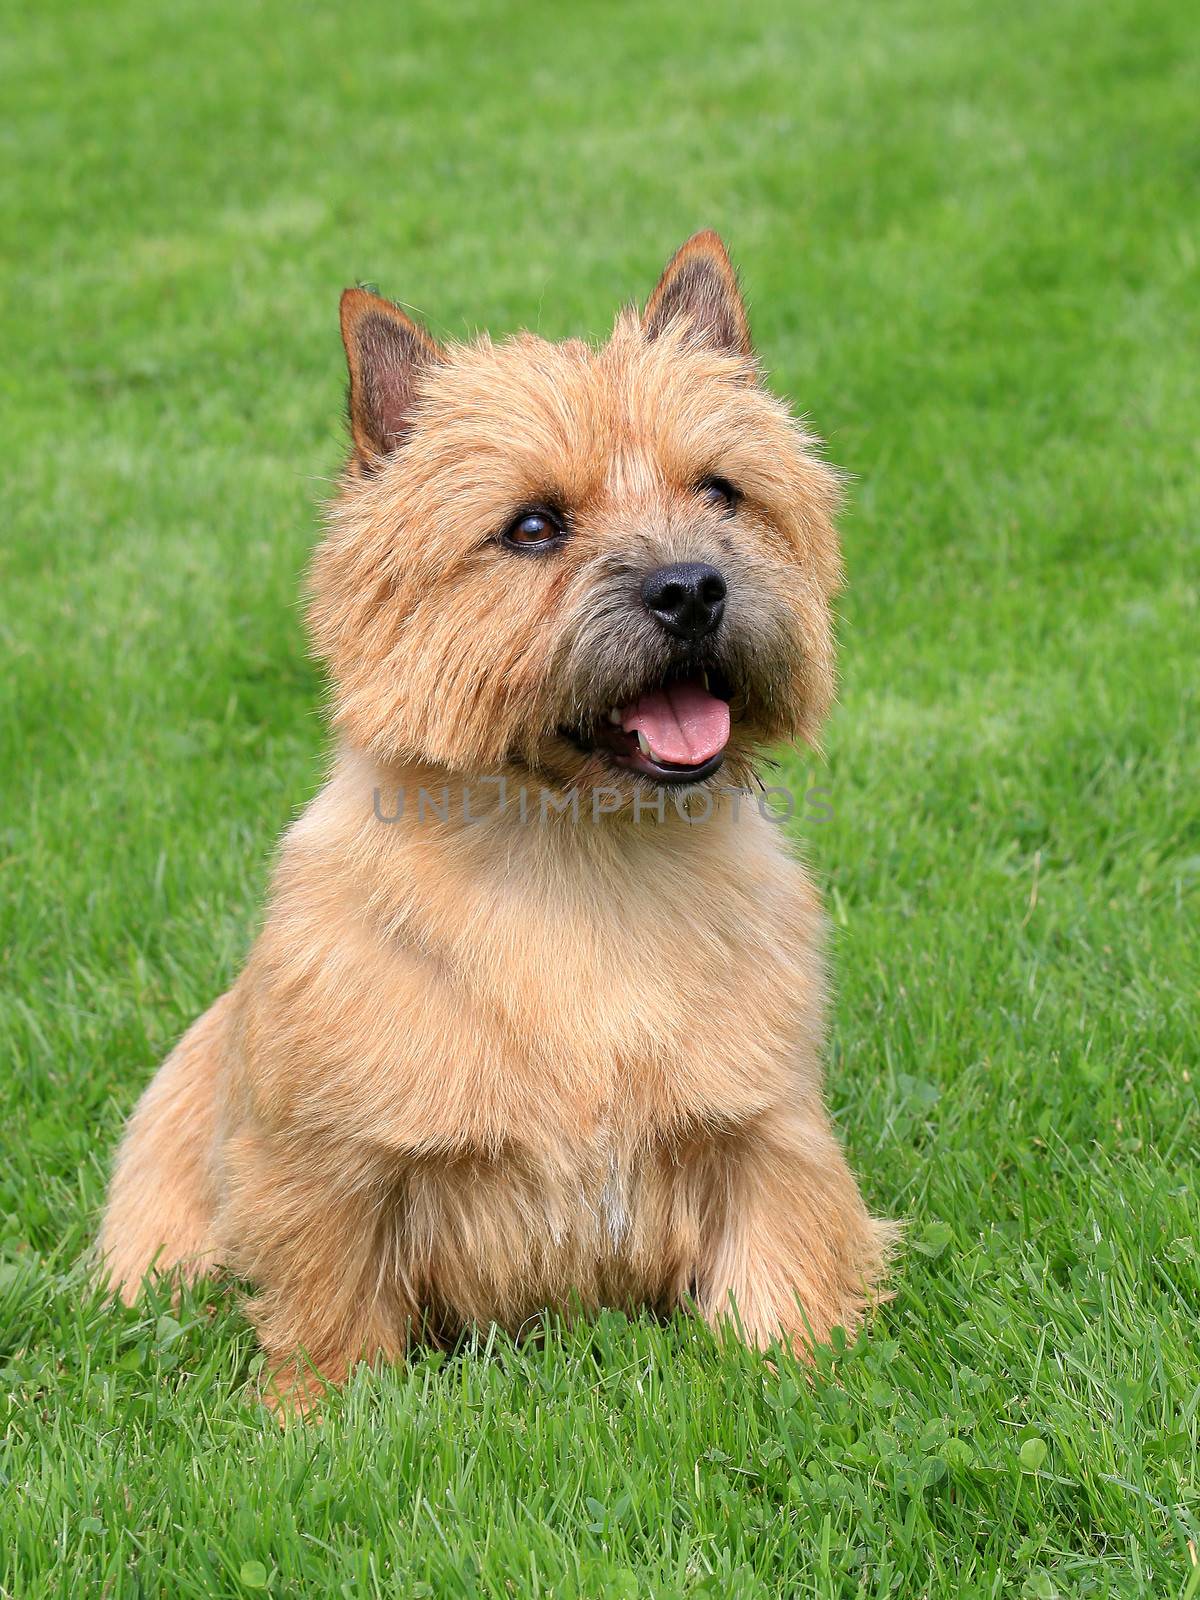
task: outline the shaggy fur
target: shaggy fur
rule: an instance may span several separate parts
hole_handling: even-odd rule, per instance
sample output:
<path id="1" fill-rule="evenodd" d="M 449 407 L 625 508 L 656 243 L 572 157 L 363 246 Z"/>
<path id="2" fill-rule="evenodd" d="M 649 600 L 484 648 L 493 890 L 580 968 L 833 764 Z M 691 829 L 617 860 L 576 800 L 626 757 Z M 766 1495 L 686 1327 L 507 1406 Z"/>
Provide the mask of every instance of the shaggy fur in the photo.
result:
<path id="1" fill-rule="evenodd" d="M 699 234 L 673 258 L 642 319 L 627 311 L 602 349 L 530 336 L 440 349 L 397 308 L 363 290 L 346 291 L 341 322 L 350 366 L 353 453 L 313 566 L 310 630 L 329 671 L 339 748 L 329 782 L 285 837 L 264 928 L 238 981 L 187 1033 L 143 1095 L 119 1152 L 99 1244 L 110 1280 L 132 1299 L 149 1270 L 191 1277 L 224 1267 L 256 1286 L 249 1310 L 284 1393 L 307 1389 L 306 1371 L 338 1382 L 359 1358 L 400 1357 L 411 1335 L 448 1338 L 471 1321 L 518 1326 L 543 1307 L 693 1303 L 710 1322 L 801 1349 L 858 1319 L 883 1268 L 892 1229 L 868 1216 L 822 1106 L 823 924 L 815 893 L 770 822 L 728 789 L 749 782 L 764 742 L 814 737 L 834 691 L 830 602 L 840 583 L 836 476 L 759 378 L 733 270 L 716 235 Z M 719 670 L 731 686 L 733 725 L 722 773 L 690 793 L 713 813 L 702 825 L 640 773 L 616 769 L 589 740 L 607 712 L 667 677 L 685 656 L 688 671 Z M 650 617 L 639 590 L 648 570 L 681 560 L 713 563 L 729 583 L 724 620 L 712 638 L 682 646 Z M 523 507 L 561 507 L 567 534 L 552 550 L 515 550 L 498 536 Z M 739 491 L 728 507 L 696 489 L 715 474 Z"/>

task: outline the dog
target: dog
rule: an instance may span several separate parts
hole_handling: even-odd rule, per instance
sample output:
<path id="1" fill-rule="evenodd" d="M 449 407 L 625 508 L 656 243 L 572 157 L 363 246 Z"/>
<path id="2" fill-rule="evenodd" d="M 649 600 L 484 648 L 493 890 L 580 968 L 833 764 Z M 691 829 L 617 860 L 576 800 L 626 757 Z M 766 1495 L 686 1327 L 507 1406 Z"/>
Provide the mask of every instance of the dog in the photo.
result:
<path id="1" fill-rule="evenodd" d="M 234 986 L 191 1027 L 144 1092 L 120 1145 L 98 1244 L 109 1286 L 132 1301 L 149 1273 L 183 1281 L 220 1270 L 250 1281 L 249 1310 L 281 1403 L 303 1407 L 360 1361 L 401 1359 L 414 1338 L 448 1342 L 473 1323 L 518 1328 L 545 1309 L 692 1307 L 722 1334 L 807 1355 L 837 1327 L 856 1327 L 884 1274 L 895 1227 L 869 1214 L 822 1104 L 826 985 L 819 897 L 772 819 L 746 798 L 765 746 L 815 738 L 835 692 L 832 602 L 840 587 L 839 476 L 761 377 L 736 276 L 720 237 L 702 231 L 675 253 L 642 314 L 626 308 L 602 347 L 530 335 L 442 346 L 397 306 L 361 287 L 342 295 L 341 327 L 349 369 L 350 456 L 311 570 L 310 635 L 329 676 L 337 749 L 328 783 L 284 837 L 262 932 Z"/>

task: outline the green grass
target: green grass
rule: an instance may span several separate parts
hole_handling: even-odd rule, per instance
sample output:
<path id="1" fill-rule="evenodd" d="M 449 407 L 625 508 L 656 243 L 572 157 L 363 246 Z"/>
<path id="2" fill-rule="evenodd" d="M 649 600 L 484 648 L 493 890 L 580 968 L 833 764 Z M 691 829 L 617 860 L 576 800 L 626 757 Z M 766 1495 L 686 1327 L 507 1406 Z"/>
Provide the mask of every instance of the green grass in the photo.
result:
<path id="1" fill-rule="evenodd" d="M 1200 1382 L 1197 1025 L 1200 746 L 1196 679 L 1200 413 L 1196 101 L 1200 24 L 1186 0 L 769 3 L 333 6 L 17 0 L 0 57 L 2 423 L 0 946 L 0 1594 L 39 1596 L 939 1596 L 1198 1595 Z M 254 1404 L 255 1349 L 233 1299 L 218 1292 L 125 1314 L 98 1301 L 80 1269 L 122 1117 L 169 1044 L 235 973 L 254 930 L 274 839 L 319 781 L 325 743 L 295 598 L 319 503 L 343 448 L 336 292 L 361 277 L 421 309 L 436 328 L 604 332 L 618 300 L 648 291 L 671 248 L 702 223 L 725 230 L 742 265 L 764 358 L 857 478 L 848 517 L 843 690 L 821 774 L 837 818 L 803 840 L 832 907 L 838 992 L 830 1060 L 831 1099 L 872 1205 L 910 1220 L 894 1296 L 859 1343 L 826 1356 L 814 1385 L 713 1344 L 699 1327 L 610 1317 L 517 1349 L 500 1338 L 352 1385 L 319 1426 L 279 1433 Z"/>

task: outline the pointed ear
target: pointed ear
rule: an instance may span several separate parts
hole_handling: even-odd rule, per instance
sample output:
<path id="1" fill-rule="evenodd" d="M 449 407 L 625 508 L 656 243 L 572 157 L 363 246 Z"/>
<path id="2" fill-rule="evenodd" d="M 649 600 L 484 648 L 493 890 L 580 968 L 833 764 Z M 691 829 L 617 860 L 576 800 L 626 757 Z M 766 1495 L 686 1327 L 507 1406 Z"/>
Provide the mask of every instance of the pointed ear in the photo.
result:
<path id="1" fill-rule="evenodd" d="M 690 322 L 696 334 L 708 345 L 721 351 L 747 357 L 752 354 L 750 331 L 735 272 L 720 236 L 710 229 L 695 233 L 672 257 L 648 303 L 643 319 L 643 329 L 647 337 L 654 338 L 672 321 Z"/>
<path id="2" fill-rule="evenodd" d="M 404 441 L 410 429 L 419 372 L 441 358 L 436 342 L 397 306 L 364 288 L 345 289 L 340 302 L 341 330 L 349 367 L 349 414 L 355 457 L 363 470 L 372 471 L 381 459 L 395 451 Z"/>

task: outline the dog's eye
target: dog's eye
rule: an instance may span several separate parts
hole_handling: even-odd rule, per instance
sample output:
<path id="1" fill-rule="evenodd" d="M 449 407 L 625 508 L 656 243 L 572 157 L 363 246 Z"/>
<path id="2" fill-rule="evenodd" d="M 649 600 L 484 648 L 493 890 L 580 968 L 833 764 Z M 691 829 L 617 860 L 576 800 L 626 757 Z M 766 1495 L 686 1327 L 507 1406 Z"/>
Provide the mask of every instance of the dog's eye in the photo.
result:
<path id="1" fill-rule="evenodd" d="M 537 507 L 521 511 L 508 525 L 502 535 L 503 542 L 510 546 L 525 549 L 552 544 L 561 539 L 566 531 L 564 519 L 558 512 L 546 507 Z"/>
<path id="2" fill-rule="evenodd" d="M 726 513 L 733 511 L 742 499 L 741 492 L 728 480 L 719 476 L 706 476 L 696 485 L 697 491 L 707 504 Z"/>

